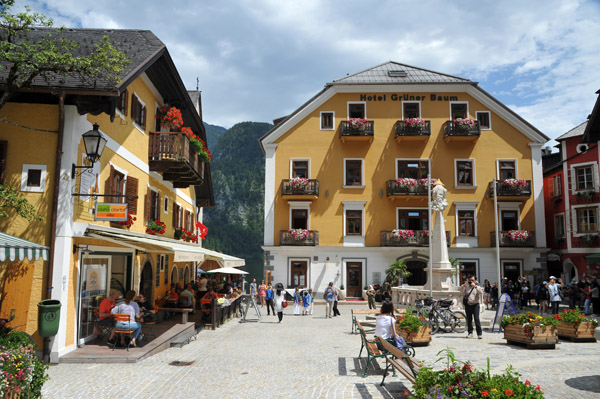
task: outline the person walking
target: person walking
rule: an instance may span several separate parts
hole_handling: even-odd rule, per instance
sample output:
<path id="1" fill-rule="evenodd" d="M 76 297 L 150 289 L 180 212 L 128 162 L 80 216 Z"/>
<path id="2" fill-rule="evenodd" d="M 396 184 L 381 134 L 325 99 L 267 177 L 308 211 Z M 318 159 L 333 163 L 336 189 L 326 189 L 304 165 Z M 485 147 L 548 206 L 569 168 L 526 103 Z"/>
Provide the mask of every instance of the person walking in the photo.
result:
<path id="1" fill-rule="evenodd" d="M 252 298 L 256 301 L 257 293 L 257 285 L 255 277 L 250 285 L 250 294 Z"/>
<path id="2" fill-rule="evenodd" d="M 309 310 L 309 314 L 311 315 L 313 314 L 314 306 L 314 298 L 312 289 L 311 288 L 308 290 L 310 307 Z"/>
<path id="3" fill-rule="evenodd" d="M 558 278 L 558 283 L 556 277 L 550 275 L 550 282 L 547 287 L 548 289 L 549 298 L 551 305 L 551 310 L 553 314 L 558 314 L 560 303 L 563 299 L 561 293 L 561 289 L 563 286 L 562 278 Z"/>
<path id="4" fill-rule="evenodd" d="M 333 282 L 330 282 L 324 293 L 324 298 L 326 301 L 326 318 L 331 318 L 332 316 L 333 307 L 334 299 L 334 295 Z"/>
<path id="5" fill-rule="evenodd" d="M 339 291 L 337 288 L 333 287 L 334 293 L 333 315 L 333 317 L 339 316 L 341 315 L 337 307 L 338 303 L 339 295 Z"/>
<path id="6" fill-rule="evenodd" d="M 369 285 L 369 287 L 367 291 L 367 297 L 368 301 L 369 309 L 376 309 L 375 298 L 375 291 L 372 285 Z"/>
<path id="7" fill-rule="evenodd" d="M 294 301 L 294 315 L 300 315 L 300 309 L 302 301 L 299 291 L 299 290 L 296 286 L 293 299 Z"/>
<path id="8" fill-rule="evenodd" d="M 302 315 L 308 315 L 308 310 L 310 305 L 309 300 L 309 295 L 307 291 L 303 291 L 302 298 L 302 304 L 303 306 Z"/>
<path id="9" fill-rule="evenodd" d="M 270 311 L 272 308 L 272 312 L 275 317 L 276 314 L 273 301 L 274 300 L 274 296 L 273 289 L 271 284 L 269 284 L 267 288 L 266 293 L 265 299 L 266 301 L 268 315 L 270 315 Z"/>
<path id="10" fill-rule="evenodd" d="M 483 298 L 483 288 L 479 286 L 475 276 L 470 276 L 469 278 L 463 287 L 463 293 L 467 298 L 467 303 L 465 306 L 465 310 L 467 321 L 468 334 L 467 338 L 473 338 L 473 318 L 475 321 L 475 326 L 478 338 L 478 339 L 482 339 L 482 330 L 480 320 L 480 304 Z"/>
<path id="11" fill-rule="evenodd" d="M 488 279 L 485 279 L 484 282 L 484 301 L 486 306 L 486 310 L 488 310 L 488 307 L 491 303 L 491 294 L 492 288 Z"/>
<path id="12" fill-rule="evenodd" d="M 266 292 L 267 288 L 263 279 L 261 283 L 261 284 L 258 288 L 258 293 L 261 303 L 261 308 L 265 306 L 266 304 Z"/>
<path id="13" fill-rule="evenodd" d="M 281 289 L 278 288 L 274 296 L 275 310 L 277 313 L 278 319 L 280 324 L 281 323 L 283 318 L 283 308 L 284 294 L 283 294 Z"/>

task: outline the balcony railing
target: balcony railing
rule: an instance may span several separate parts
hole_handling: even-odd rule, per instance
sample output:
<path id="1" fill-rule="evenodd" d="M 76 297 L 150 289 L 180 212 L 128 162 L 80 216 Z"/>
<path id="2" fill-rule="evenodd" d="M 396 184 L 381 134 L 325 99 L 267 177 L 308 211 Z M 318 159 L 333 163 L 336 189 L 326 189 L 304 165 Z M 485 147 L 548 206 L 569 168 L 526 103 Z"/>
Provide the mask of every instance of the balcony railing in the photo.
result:
<path id="1" fill-rule="evenodd" d="M 506 199 L 511 199 L 514 197 L 531 197 L 531 180 L 524 180 L 508 179 L 506 180 L 498 180 L 496 183 L 496 190 L 494 190 L 494 185 L 492 180 L 489 185 L 489 195 L 492 199 L 494 197 L 494 193 L 497 192 L 498 197 L 510 197 Z"/>
<path id="2" fill-rule="evenodd" d="M 308 232 L 308 236 L 304 238 L 300 239 L 294 238 L 289 230 L 280 230 L 280 245 L 297 246 L 319 246 L 319 235 L 318 231 L 310 230 Z"/>
<path id="3" fill-rule="evenodd" d="M 593 190 L 583 190 L 579 191 L 576 191 L 575 195 L 572 198 L 572 202 L 578 204 L 595 203 L 600 202 L 600 193 Z M 559 198 L 561 197 L 556 197 Z"/>
<path id="4" fill-rule="evenodd" d="M 149 165 L 149 170 L 161 173 L 164 180 L 171 181 L 175 188 L 185 188 L 191 185 L 197 186 L 203 184 L 204 174 L 204 163 L 199 160 L 198 156 L 192 149 L 189 140 L 185 134 L 172 132 L 150 132 L 148 153 Z"/>
<path id="5" fill-rule="evenodd" d="M 427 186 L 419 183 L 415 186 L 406 186 L 398 185 L 395 180 L 388 180 L 386 183 L 386 197 L 401 196 L 416 196 L 423 197 L 427 198 L 428 192 Z M 436 181 L 436 179 L 431 179 L 432 183 Z"/>
<path id="6" fill-rule="evenodd" d="M 319 181 L 316 179 L 308 179 L 308 185 L 303 187 L 293 186 L 291 184 L 291 179 L 284 179 L 281 183 L 281 190 L 282 196 L 288 196 L 292 195 L 294 196 L 298 195 L 303 196 L 319 196 Z"/>
<path id="7" fill-rule="evenodd" d="M 521 230 L 517 232 L 527 232 L 527 238 L 515 238 L 513 237 L 520 235 L 514 230 L 510 231 L 500 231 L 499 234 L 500 240 L 499 247 L 535 247 L 535 231 L 525 231 Z M 490 232 L 491 244 L 492 248 L 496 246 L 495 231 Z"/>
<path id="8" fill-rule="evenodd" d="M 415 126 L 408 125 L 404 120 L 398 120 L 396 124 L 396 128 L 395 137 L 397 139 L 406 137 L 407 138 L 428 138 L 431 134 L 431 128 L 429 120 L 425 121 L 425 125 Z"/>
<path id="9" fill-rule="evenodd" d="M 444 138 L 478 138 L 480 135 L 480 128 L 479 121 L 475 121 L 475 124 L 472 126 L 455 123 L 451 120 L 448 120 L 445 125 Z"/>
<path id="10" fill-rule="evenodd" d="M 366 121 L 362 126 L 358 127 L 353 127 L 350 121 L 340 121 L 340 131 L 339 135 L 340 139 L 357 138 L 368 139 L 372 139 L 374 136 L 374 121 Z"/>
<path id="11" fill-rule="evenodd" d="M 380 246 L 385 247 L 427 247 L 429 244 L 429 231 L 425 230 L 410 230 L 413 232 L 414 236 L 406 238 L 398 238 L 394 237 L 393 231 L 380 231 Z M 446 236 L 447 246 L 450 246 L 450 231 L 446 231 Z"/>

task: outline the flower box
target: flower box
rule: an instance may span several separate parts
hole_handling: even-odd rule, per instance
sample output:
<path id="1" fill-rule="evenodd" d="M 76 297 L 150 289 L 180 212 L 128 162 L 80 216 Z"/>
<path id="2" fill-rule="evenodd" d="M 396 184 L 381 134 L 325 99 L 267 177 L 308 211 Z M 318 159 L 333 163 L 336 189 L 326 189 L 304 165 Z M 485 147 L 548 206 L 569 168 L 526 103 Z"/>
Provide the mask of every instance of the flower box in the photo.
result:
<path id="1" fill-rule="evenodd" d="M 533 326 L 531 336 L 526 333 L 526 330 L 523 325 L 506 325 L 504 328 L 504 338 L 510 343 L 519 343 L 527 345 L 528 349 L 540 349 L 545 348 L 550 349 L 554 349 L 557 342 L 556 328 L 549 326 Z"/>
<path id="2" fill-rule="evenodd" d="M 594 337 L 595 329 L 593 323 L 589 322 L 582 322 L 576 325 L 563 323 L 562 322 L 557 325 L 557 330 L 556 334 L 560 337 L 565 337 L 570 339 L 575 342 L 596 342 L 595 335 Z"/>
<path id="3" fill-rule="evenodd" d="M 431 328 L 428 326 L 421 326 L 417 332 L 406 332 L 405 330 L 397 329 L 398 335 L 402 337 L 408 345 L 415 346 L 428 346 L 431 340 Z"/>

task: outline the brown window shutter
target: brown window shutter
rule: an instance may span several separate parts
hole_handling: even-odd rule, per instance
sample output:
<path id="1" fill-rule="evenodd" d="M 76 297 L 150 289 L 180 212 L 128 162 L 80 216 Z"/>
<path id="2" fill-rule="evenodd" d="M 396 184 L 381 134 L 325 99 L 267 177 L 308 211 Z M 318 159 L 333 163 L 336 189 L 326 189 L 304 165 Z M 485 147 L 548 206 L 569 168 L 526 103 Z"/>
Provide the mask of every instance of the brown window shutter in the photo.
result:
<path id="1" fill-rule="evenodd" d="M 137 214 L 137 205 L 138 201 L 137 197 L 138 195 L 138 191 L 139 179 L 129 176 L 127 178 L 126 188 L 125 192 L 127 197 L 126 198 L 126 202 L 128 205 L 129 213 L 135 215 Z"/>
<path id="2" fill-rule="evenodd" d="M 110 195 L 114 194 L 113 184 L 115 179 L 115 170 L 113 166 L 111 165 L 110 167 L 109 176 L 105 183 L 105 189 L 104 194 L 106 195 Z M 107 202 L 113 202 L 114 198 L 112 197 L 107 197 Z"/>
<path id="3" fill-rule="evenodd" d="M 173 212 L 173 215 L 172 220 L 173 228 L 176 229 L 177 227 L 177 219 L 178 205 L 174 203 L 173 204 L 172 208 Z"/>
<path id="4" fill-rule="evenodd" d="M 135 94 L 131 94 L 131 116 L 135 122 L 136 114 L 137 103 L 136 99 Z"/>
<path id="5" fill-rule="evenodd" d="M 7 145 L 7 141 L 0 141 L 0 184 L 4 184 L 5 177 L 6 163 Z"/>
<path id="6" fill-rule="evenodd" d="M 147 188 L 147 191 L 145 197 L 145 202 L 144 217 L 146 222 L 150 220 L 151 204 L 151 193 L 152 195 L 150 188 Z"/>
<path id="7" fill-rule="evenodd" d="M 127 89 L 126 88 L 124 96 L 123 113 L 126 117 L 128 113 L 128 100 L 129 94 Z"/>

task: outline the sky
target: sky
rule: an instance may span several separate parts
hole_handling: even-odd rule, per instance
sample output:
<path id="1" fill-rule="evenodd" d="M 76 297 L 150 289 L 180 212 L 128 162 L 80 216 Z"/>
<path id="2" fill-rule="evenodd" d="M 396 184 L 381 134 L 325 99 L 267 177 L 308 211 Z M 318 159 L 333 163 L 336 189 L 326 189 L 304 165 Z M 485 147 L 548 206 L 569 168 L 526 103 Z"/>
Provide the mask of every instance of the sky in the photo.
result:
<path id="1" fill-rule="evenodd" d="M 170 0 L 100 0 L 16 0 L 15 11 L 27 5 L 33 10 L 53 18 L 55 25 L 78 28 L 145 29 L 153 31 L 166 45 L 187 89 L 195 89 L 197 77 L 202 96 L 204 122 L 229 128 L 236 123 L 246 121 L 268 122 L 292 112 L 318 92 L 328 82 L 388 61 L 393 61 L 471 79 L 551 138 L 556 138 L 587 119 L 594 106 L 600 86 L 600 0 L 493 0 L 418 1 L 390 0 L 238 0 Z"/>

